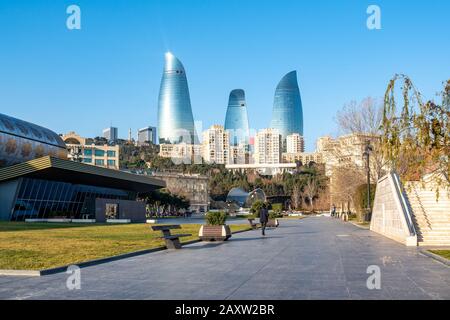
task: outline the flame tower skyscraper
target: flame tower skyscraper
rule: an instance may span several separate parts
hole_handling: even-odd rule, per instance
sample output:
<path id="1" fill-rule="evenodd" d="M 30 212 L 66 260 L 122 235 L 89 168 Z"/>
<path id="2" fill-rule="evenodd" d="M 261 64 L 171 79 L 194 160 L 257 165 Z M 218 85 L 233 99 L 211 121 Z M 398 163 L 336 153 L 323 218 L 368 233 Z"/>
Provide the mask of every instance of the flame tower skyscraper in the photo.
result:
<path id="1" fill-rule="evenodd" d="M 182 63 L 170 52 L 165 54 L 165 66 L 161 82 L 158 105 L 158 119 L 159 143 L 166 143 L 175 144 L 183 142 L 190 144 L 197 144 L 199 143 L 195 128 L 186 73 Z"/>
<path id="2" fill-rule="evenodd" d="M 277 87 L 275 93 L 272 117 L 271 128 L 277 129 L 282 136 L 284 150 L 286 147 L 286 136 L 292 134 L 297 133 L 303 136 L 303 118 L 302 103 L 297 78 L 297 71 L 291 71 L 282 78 Z"/>
<path id="3" fill-rule="evenodd" d="M 230 144 L 234 146 L 241 144 L 249 145 L 249 124 L 247 111 L 247 107 L 245 99 L 245 94 L 244 90 L 240 89 L 236 89 L 231 91 L 229 98 L 228 108 L 226 114 L 225 124 L 224 128 L 230 132 Z"/>

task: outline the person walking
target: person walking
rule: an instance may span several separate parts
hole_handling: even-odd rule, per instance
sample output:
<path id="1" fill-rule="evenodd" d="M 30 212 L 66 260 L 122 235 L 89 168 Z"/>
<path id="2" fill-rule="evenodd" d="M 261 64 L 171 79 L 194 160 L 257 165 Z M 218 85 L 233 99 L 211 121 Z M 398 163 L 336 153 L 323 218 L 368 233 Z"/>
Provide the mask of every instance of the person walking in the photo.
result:
<path id="1" fill-rule="evenodd" d="M 267 223 L 269 218 L 269 213 L 266 204 L 264 204 L 260 210 L 260 220 L 262 232 L 262 235 L 265 236 L 265 231 Z"/>

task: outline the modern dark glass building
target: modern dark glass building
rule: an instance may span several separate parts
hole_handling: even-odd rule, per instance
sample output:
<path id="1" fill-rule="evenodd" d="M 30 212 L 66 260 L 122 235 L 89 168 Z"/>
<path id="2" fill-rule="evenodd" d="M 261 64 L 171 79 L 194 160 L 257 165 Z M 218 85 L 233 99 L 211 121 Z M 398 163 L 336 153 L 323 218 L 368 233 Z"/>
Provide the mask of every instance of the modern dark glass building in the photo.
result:
<path id="1" fill-rule="evenodd" d="M 298 133 L 303 136 L 303 115 L 301 98 L 297 78 L 297 71 L 291 71 L 282 78 L 277 87 L 275 92 L 273 110 L 271 125 L 271 128 L 278 129 L 283 139 L 284 150 L 286 146 L 286 136 L 294 133 Z"/>
<path id="2" fill-rule="evenodd" d="M 230 145 L 236 146 L 240 144 L 249 145 L 249 125 L 247 109 L 244 90 L 240 89 L 236 89 L 231 91 L 229 99 L 224 128 L 225 130 L 229 131 L 230 135 Z"/>
<path id="3" fill-rule="evenodd" d="M 67 151 L 66 146 L 61 137 L 53 131 L 31 123 L 2 114 L 0 114 L 0 167 L 4 167 L 47 155 L 63 158 L 67 158 Z"/>
<path id="4" fill-rule="evenodd" d="M 158 120 L 159 142 L 164 143 L 176 144 L 183 142 L 190 144 L 199 144 L 197 135 L 195 131 L 194 120 L 191 105 L 187 79 L 184 67 L 180 61 L 172 53 L 166 53 L 165 60 L 165 64 L 160 89 L 158 105 Z"/>
<path id="5" fill-rule="evenodd" d="M 141 176 L 116 170 L 108 169 L 68 160 L 66 146 L 61 137 L 50 130 L 28 122 L 0 114 L 0 220 L 23 221 L 27 219 L 92 219 L 98 222 L 106 222 L 110 220 L 124 219 L 133 222 L 144 222 L 146 218 L 145 202 L 141 200 L 153 190 L 165 187 L 164 181 L 145 176 Z"/>
<path id="6" fill-rule="evenodd" d="M 145 201 L 135 201 L 142 195 L 157 189 L 165 187 L 165 182 L 151 177 L 137 175 L 120 171 L 97 167 L 72 161 L 47 156 L 0 169 L 0 220 L 23 221 L 27 219 L 50 219 L 54 218 L 75 219 L 94 219 L 98 222 L 104 222 L 108 219 L 128 219 L 132 222 L 144 222 L 146 217 Z"/>

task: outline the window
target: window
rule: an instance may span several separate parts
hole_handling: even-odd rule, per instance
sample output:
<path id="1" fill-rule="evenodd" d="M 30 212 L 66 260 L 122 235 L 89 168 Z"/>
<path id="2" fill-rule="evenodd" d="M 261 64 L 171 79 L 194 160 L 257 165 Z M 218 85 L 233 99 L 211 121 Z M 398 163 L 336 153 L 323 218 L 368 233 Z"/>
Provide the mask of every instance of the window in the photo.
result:
<path id="1" fill-rule="evenodd" d="M 108 167 L 109 166 L 115 166 L 116 165 L 116 161 L 114 160 L 107 160 Z"/>
<path id="2" fill-rule="evenodd" d="M 100 150 L 96 149 L 95 152 L 95 156 L 98 157 L 104 157 L 105 153 L 105 152 L 104 150 Z"/>
<path id="3" fill-rule="evenodd" d="M 92 158 L 83 158 L 83 162 L 86 163 L 92 163 Z"/>
<path id="4" fill-rule="evenodd" d="M 104 166 L 104 160 L 102 159 L 96 159 L 95 161 L 95 165 L 102 166 Z"/>
<path id="5" fill-rule="evenodd" d="M 116 151 L 114 151 L 108 150 L 107 152 L 107 156 L 110 157 L 116 157 Z"/>
<path id="6" fill-rule="evenodd" d="M 88 156 L 92 156 L 92 149 L 85 149 L 84 151 L 84 155 Z"/>

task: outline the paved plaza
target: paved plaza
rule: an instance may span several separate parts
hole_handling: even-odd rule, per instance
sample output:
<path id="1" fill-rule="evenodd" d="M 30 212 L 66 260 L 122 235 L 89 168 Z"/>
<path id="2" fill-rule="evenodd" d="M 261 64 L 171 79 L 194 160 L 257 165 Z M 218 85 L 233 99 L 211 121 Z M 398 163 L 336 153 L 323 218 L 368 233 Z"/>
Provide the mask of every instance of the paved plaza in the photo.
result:
<path id="1" fill-rule="evenodd" d="M 318 217 L 299 220 L 282 220 L 279 228 L 268 230 L 266 238 L 262 238 L 259 230 L 236 234 L 226 243 L 195 243 L 177 251 L 162 251 L 81 269 L 81 290 L 70 290 L 66 289 L 66 280 L 69 275 L 64 273 L 35 278 L 11 277 L 0 277 L 0 299 L 243 299 L 450 299 L 450 268 L 441 263 L 421 254 L 417 248 L 409 248 L 364 229 L 328 217 Z M 369 265 L 378 265 L 381 270 L 381 290 L 369 290 L 365 284 L 369 276 L 366 272 Z"/>

